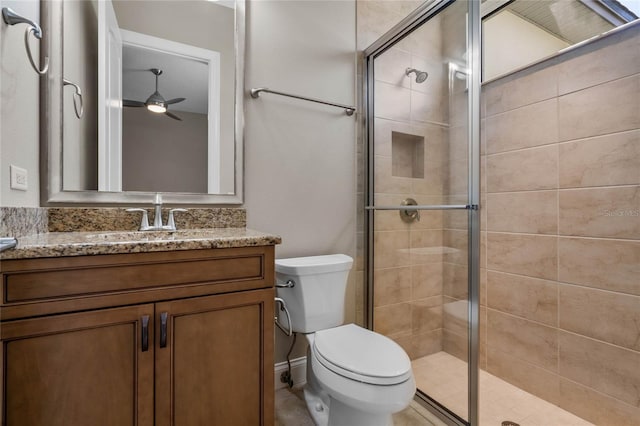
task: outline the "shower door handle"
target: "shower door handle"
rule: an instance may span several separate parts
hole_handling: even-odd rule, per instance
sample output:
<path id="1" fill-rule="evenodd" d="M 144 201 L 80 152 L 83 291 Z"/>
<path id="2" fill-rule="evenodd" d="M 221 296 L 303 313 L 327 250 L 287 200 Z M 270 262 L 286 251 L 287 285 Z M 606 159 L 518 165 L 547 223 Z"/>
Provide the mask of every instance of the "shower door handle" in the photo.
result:
<path id="1" fill-rule="evenodd" d="M 402 205 L 380 206 L 365 206 L 365 210 L 373 211 L 378 210 L 400 210 L 409 211 L 432 210 L 478 210 L 478 204 L 462 204 L 460 205 Z"/>

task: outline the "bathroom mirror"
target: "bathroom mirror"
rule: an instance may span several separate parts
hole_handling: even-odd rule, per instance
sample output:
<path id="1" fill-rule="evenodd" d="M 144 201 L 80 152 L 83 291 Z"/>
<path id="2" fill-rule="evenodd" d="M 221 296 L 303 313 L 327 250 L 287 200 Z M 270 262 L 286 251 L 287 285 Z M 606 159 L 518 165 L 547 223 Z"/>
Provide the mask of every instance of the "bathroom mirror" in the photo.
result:
<path id="1" fill-rule="evenodd" d="M 103 0 L 93 1 L 60 0 L 56 1 L 41 1 L 41 19 L 44 32 L 44 40 L 41 55 L 50 57 L 50 71 L 41 84 L 42 151 L 41 158 L 41 197 L 43 205 L 74 204 L 144 204 L 152 201 L 154 193 L 161 192 L 165 202 L 173 204 L 242 204 L 243 97 L 245 10 L 244 1 L 178 0 L 154 1 Z"/>

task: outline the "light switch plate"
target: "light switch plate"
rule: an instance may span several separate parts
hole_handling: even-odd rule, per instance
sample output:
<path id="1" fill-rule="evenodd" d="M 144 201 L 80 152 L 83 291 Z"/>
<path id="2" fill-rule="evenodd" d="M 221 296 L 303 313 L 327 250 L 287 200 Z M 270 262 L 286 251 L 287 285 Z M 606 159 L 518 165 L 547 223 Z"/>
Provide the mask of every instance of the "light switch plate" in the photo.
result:
<path id="1" fill-rule="evenodd" d="M 27 170 L 10 164 L 10 188 L 23 191 L 27 191 L 28 187 L 27 174 Z"/>

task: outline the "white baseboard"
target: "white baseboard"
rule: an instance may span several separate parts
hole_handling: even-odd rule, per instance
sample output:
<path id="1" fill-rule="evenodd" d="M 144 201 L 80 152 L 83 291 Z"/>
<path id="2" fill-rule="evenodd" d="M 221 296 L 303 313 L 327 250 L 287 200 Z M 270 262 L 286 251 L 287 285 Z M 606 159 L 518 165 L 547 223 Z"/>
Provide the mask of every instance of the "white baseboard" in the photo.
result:
<path id="1" fill-rule="evenodd" d="M 296 388 L 303 386 L 306 382 L 306 357 L 302 357 L 291 360 L 291 372 L 293 383 Z M 288 386 L 288 384 L 280 382 L 280 377 L 283 372 L 287 371 L 288 367 L 287 362 L 285 361 L 275 364 L 275 389 L 277 390 Z"/>

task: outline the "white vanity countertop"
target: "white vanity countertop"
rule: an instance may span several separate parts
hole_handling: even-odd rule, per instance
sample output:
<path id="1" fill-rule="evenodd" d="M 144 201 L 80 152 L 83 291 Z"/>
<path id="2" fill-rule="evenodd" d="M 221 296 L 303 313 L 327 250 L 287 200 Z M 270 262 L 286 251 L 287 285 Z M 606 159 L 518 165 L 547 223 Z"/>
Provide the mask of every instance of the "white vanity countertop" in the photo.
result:
<path id="1" fill-rule="evenodd" d="M 232 248 L 281 244 L 281 237 L 273 234 L 269 234 L 244 228 L 210 228 L 208 229 L 189 229 L 174 231 L 128 231 L 106 232 L 53 232 L 18 238 L 18 243 L 16 247 L 0 253 L 0 260 L 55 257 L 110 254 L 118 254 L 220 248 Z"/>

